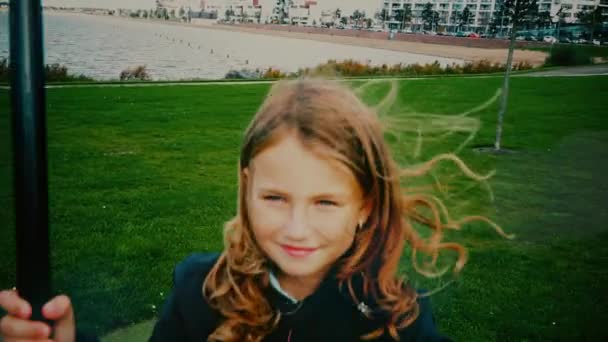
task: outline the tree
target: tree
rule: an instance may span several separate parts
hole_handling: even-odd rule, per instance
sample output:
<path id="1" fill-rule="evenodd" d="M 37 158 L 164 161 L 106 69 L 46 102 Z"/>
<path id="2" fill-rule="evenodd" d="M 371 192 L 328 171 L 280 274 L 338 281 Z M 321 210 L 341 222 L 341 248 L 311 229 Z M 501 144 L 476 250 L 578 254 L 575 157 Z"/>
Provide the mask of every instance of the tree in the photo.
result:
<path id="1" fill-rule="evenodd" d="M 225 19 L 226 21 L 230 21 L 231 17 L 235 15 L 235 13 L 233 9 L 229 8 L 227 10 L 226 8 L 225 15 Z"/>
<path id="2" fill-rule="evenodd" d="M 281 24 L 285 23 L 285 19 L 287 18 L 287 9 L 288 3 L 287 5 L 287 0 L 277 0 L 277 1 L 274 8 L 273 7 L 273 12 L 276 16 L 278 20 L 279 24 Z"/>
<path id="3" fill-rule="evenodd" d="M 376 19 L 382 23 L 384 27 L 384 24 L 387 19 L 388 15 L 388 11 L 386 8 L 382 8 L 382 10 L 378 12 L 376 12 Z"/>
<path id="4" fill-rule="evenodd" d="M 542 11 L 544 12 L 539 12 L 535 19 L 535 23 L 538 29 L 544 29 L 552 26 L 552 19 L 549 11 Z"/>
<path id="5" fill-rule="evenodd" d="M 347 25 L 348 23 L 348 18 L 346 17 L 341 17 L 340 19 L 340 23 L 343 25 Z"/>
<path id="6" fill-rule="evenodd" d="M 555 31 L 555 36 L 557 40 L 558 41 L 559 41 L 560 33 L 560 25 L 565 23 L 565 19 L 567 15 L 566 13 L 563 13 L 563 7 L 559 7 L 561 8 L 556 12 L 555 16 L 557 19 L 557 21 Z"/>
<path id="7" fill-rule="evenodd" d="M 589 40 L 593 40 L 595 31 L 601 29 L 603 22 L 607 20 L 607 18 L 602 12 L 602 8 L 596 5 L 596 6 L 593 10 L 583 11 L 576 13 L 576 17 L 580 23 L 587 27 L 588 31 L 590 32 L 590 36 Z"/>
<path id="8" fill-rule="evenodd" d="M 505 17 L 505 13 L 506 9 L 504 0 L 498 0 L 496 3 L 495 9 L 492 20 L 490 24 L 490 28 L 492 33 L 497 34 L 501 37 L 505 36 L 504 35 L 504 28 L 506 24 Z"/>
<path id="9" fill-rule="evenodd" d="M 352 15 L 351 17 L 355 23 L 356 28 L 357 27 L 361 27 L 360 22 L 364 19 L 366 15 L 364 11 L 355 10 Z"/>
<path id="10" fill-rule="evenodd" d="M 458 15 L 458 24 L 459 31 L 462 26 L 465 26 L 465 31 L 468 26 L 470 20 L 473 14 L 469 9 L 469 7 L 465 7 L 462 12 Z"/>
<path id="11" fill-rule="evenodd" d="M 397 21 L 399 21 L 402 30 L 404 29 L 405 25 L 405 23 L 407 23 L 411 22 L 412 16 L 411 4 L 404 4 L 404 8 L 396 10 L 395 19 Z"/>
<path id="12" fill-rule="evenodd" d="M 429 29 L 432 29 L 434 24 L 438 21 L 439 16 L 437 12 L 433 10 L 433 4 L 429 2 L 427 2 L 424 6 L 423 11 L 422 9 L 421 16 L 422 20 L 425 25 L 425 27 L 429 27 Z"/>
<path id="13" fill-rule="evenodd" d="M 371 18 L 367 18 L 366 20 L 365 18 L 366 28 L 369 29 L 372 27 L 373 21 Z"/>
<path id="14" fill-rule="evenodd" d="M 180 7 L 178 12 L 179 18 L 182 18 L 184 16 L 185 12 L 184 8 L 182 7 Z"/>
<path id="15" fill-rule="evenodd" d="M 498 151 L 501 149 L 501 144 L 504 116 L 506 111 L 509 89 L 509 78 L 512 65 L 513 55 L 515 44 L 515 39 L 518 28 L 527 23 L 530 22 L 537 12 L 538 7 L 536 0 L 504 0 L 504 11 L 505 17 L 510 22 L 512 26 L 508 53 L 505 73 L 497 122 L 495 145 L 495 150 Z"/>

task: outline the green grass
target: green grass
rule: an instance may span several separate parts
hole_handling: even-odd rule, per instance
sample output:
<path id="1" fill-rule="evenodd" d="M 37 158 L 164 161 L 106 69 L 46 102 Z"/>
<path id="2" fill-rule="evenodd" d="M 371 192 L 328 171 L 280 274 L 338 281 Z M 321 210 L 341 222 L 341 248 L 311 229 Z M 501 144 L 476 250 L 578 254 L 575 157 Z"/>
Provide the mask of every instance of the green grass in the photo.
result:
<path id="1" fill-rule="evenodd" d="M 100 334 L 153 317 L 170 288 L 172 267 L 182 258 L 193 251 L 221 250 L 221 225 L 235 213 L 237 156 L 241 134 L 270 85 L 180 86 L 129 88 L 77 88 L 48 90 L 49 168 L 53 279 L 57 291 L 72 294 L 79 326 Z M 485 190 L 460 176 L 448 184 L 464 191 L 448 193 L 445 199 L 454 214 L 480 213 L 492 217 L 507 231 L 518 235 L 513 241 L 502 239 L 482 224 L 471 224 L 447 237 L 467 246 L 470 260 L 457 282 L 432 297 L 436 317 L 443 332 L 461 341 L 584 340 L 607 340 L 608 300 L 608 255 L 605 205 L 608 201 L 608 120 L 605 115 L 608 77 L 587 77 L 583 78 L 512 78 L 511 96 L 505 120 L 504 145 L 518 153 L 499 155 L 480 154 L 467 147 L 459 154 L 478 172 L 497 171 L 490 182 L 495 196 L 493 203 Z M 388 112 L 406 119 L 417 113 L 445 114 L 444 120 L 491 99 L 502 82 L 500 77 L 484 79 L 452 78 L 400 81 L 397 100 Z M 0 289 L 14 285 L 14 246 L 7 115 L 0 116 L 0 225 L 6 229 L 0 230 Z M 403 135 L 401 140 L 391 139 L 398 160 L 412 163 L 452 149 L 466 138 L 465 133 L 456 133 L 440 141 L 425 141 L 419 157 L 412 157 L 412 137 Z M 497 102 L 470 116 L 481 120 L 481 128 L 469 146 L 493 143 Z M 366 102 L 376 105 L 391 87 L 387 82 L 368 87 L 361 95 Z M 432 289 L 441 283 L 423 279 L 410 273 L 413 283 Z M 435 173 L 441 177 L 457 173 L 448 162 Z M 1 113 L 8 113 L 8 92 L 0 90 Z M 410 271 L 408 257 L 404 257 L 403 270 Z"/>

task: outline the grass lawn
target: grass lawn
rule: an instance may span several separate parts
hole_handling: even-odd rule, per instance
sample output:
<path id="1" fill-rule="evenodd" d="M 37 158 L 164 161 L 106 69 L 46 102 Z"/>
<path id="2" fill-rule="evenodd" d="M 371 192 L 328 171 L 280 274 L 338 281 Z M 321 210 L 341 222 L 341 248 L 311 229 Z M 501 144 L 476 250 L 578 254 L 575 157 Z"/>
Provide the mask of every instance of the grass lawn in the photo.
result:
<path id="1" fill-rule="evenodd" d="M 495 156 L 476 152 L 470 147 L 493 143 L 498 102 L 491 102 L 476 113 L 456 116 L 493 98 L 502 81 L 500 77 L 485 78 L 442 78 L 395 82 L 396 101 L 387 111 L 386 118 L 401 118 L 402 127 L 393 127 L 397 133 L 389 138 L 398 159 L 406 164 L 424 160 L 439 152 L 452 151 L 472 133 L 466 129 L 446 134 L 440 140 L 430 133 L 415 152 L 415 136 L 407 132 L 414 124 L 437 129 L 444 122 L 459 122 L 466 128 L 481 122 L 479 131 L 459 155 L 475 170 L 481 173 L 497 170 L 490 182 L 494 199 L 486 189 L 460 176 L 449 163 L 442 164 L 434 175 L 446 180 L 448 192 L 442 194 L 454 215 L 482 213 L 491 217 L 510 233 L 518 234 L 516 240 L 504 240 L 483 224 L 469 224 L 460 232 L 448 233 L 448 238 L 464 244 L 469 249 L 469 262 L 457 281 L 432 297 L 440 330 L 460 341 L 509 340 L 608 340 L 608 269 L 608 215 L 605 210 L 608 197 L 608 121 L 606 117 L 608 77 L 552 78 L 512 78 L 511 98 L 505 120 L 504 145 L 517 152 Z M 193 251 L 216 251 L 222 248 L 222 223 L 235 214 L 237 156 L 241 134 L 268 89 L 268 85 L 217 85 L 126 88 L 73 88 L 48 90 L 49 170 L 53 279 L 57 292 L 66 292 L 72 295 L 80 327 L 102 334 L 117 328 L 154 317 L 170 289 L 172 266 Z M 0 89 L 0 225 L 5 228 L 0 231 L 0 289 L 14 285 L 14 225 L 10 176 L 8 94 Z M 392 87 L 390 82 L 363 85 L 353 81 L 368 104 L 376 106 Z M 430 281 L 410 273 L 409 258 L 404 256 L 403 267 L 416 285 L 433 289 L 445 281 Z M 434 118 L 425 124 L 424 118 Z"/>

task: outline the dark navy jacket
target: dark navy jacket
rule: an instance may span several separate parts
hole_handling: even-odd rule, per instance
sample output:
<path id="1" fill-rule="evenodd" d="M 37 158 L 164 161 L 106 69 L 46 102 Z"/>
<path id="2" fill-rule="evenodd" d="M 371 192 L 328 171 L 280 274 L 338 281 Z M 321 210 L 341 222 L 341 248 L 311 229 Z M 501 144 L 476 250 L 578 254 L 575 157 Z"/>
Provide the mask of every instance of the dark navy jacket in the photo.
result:
<path id="1" fill-rule="evenodd" d="M 307 297 L 299 308 L 292 314 L 284 314 L 295 310 L 293 304 L 271 286 L 267 294 L 271 303 L 283 313 L 277 328 L 264 339 L 265 342 L 322 342 L 361 341 L 359 337 L 376 329 L 379 323 L 365 317 L 349 296 L 339 289 L 337 281 L 329 275 L 314 293 Z M 159 319 L 150 338 L 150 342 L 171 341 L 205 341 L 220 323 L 220 318 L 217 312 L 210 307 L 202 295 L 202 285 L 206 276 L 220 255 L 216 253 L 198 253 L 190 256 L 178 264 L 174 271 L 174 289 L 165 303 Z M 439 335 L 435 326 L 428 298 L 419 298 L 420 314 L 414 323 L 400 332 L 401 341 L 450 341 Z M 372 341 L 394 341 L 390 336 L 386 335 Z"/>

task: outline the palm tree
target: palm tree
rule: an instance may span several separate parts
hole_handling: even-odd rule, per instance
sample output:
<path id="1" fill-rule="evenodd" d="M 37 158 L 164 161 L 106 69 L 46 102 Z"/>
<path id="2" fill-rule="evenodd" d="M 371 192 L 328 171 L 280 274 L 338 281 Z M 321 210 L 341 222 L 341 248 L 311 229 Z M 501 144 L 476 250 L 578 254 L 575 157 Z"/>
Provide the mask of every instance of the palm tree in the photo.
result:
<path id="1" fill-rule="evenodd" d="M 549 11 L 542 11 L 544 12 L 539 12 L 536 18 L 536 24 L 539 29 L 544 29 L 551 26 L 552 22 L 552 19 Z"/>
<path id="2" fill-rule="evenodd" d="M 462 12 L 458 15 L 459 27 L 465 26 L 465 31 L 467 30 L 470 19 L 473 14 L 472 13 L 469 9 L 469 7 L 465 7 Z"/>
<path id="3" fill-rule="evenodd" d="M 601 27 L 602 23 L 606 20 L 605 16 L 602 12 L 602 8 L 596 5 L 595 9 L 588 11 L 581 11 L 576 14 L 578 21 L 589 29 L 590 33 L 590 38 L 589 40 L 593 41 L 595 31 Z"/>
<path id="4" fill-rule="evenodd" d="M 411 4 L 404 4 L 404 8 L 396 10 L 395 19 L 397 21 L 399 21 L 402 31 L 405 27 L 405 23 L 407 22 L 407 23 L 411 22 L 412 16 Z"/>
<path id="5" fill-rule="evenodd" d="M 425 25 L 426 28 L 429 23 L 432 29 L 434 17 L 433 11 L 434 12 L 433 8 L 433 4 L 429 2 L 427 2 L 424 6 L 423 11 L 422 9 L 421 16 L 422 20 Z"/>

